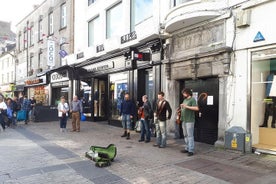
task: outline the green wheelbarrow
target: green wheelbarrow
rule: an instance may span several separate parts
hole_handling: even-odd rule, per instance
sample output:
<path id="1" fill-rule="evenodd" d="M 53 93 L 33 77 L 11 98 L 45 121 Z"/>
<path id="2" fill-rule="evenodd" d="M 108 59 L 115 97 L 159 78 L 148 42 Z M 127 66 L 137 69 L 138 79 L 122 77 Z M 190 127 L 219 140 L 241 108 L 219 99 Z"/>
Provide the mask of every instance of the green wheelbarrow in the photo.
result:
<path id="1" fill-rule="evenodd" d="M 115 145 L 113 144 L 111 144 L 106 147 L 96 146 L 91 146 L 88 152 L 85 153 L 85 156 L 90 159 L 94 161 L 95 161 L 95 165 L 98 167 L 103 167 L 110 166 L 112 161 L 114 161 L 114 157 L 115 158 L 117 153 L 117 149 Z"/>

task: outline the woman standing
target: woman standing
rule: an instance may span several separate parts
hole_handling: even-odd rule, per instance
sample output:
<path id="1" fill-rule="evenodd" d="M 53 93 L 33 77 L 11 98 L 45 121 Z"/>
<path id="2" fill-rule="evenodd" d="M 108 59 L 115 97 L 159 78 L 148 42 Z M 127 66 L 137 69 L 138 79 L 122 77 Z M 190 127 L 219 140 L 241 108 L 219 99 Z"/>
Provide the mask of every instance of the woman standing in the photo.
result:
<path id="1" fill-rule="evenodd" d="M 65 132 L 66 128 L 67 120 L 68 115 L 69 107 L 68 103 L 65 102 L 65 98 L 63 95 L 60 99 L 60 101 L 58 105 L 58 116 L 60 120 L 60 132 Z"/>

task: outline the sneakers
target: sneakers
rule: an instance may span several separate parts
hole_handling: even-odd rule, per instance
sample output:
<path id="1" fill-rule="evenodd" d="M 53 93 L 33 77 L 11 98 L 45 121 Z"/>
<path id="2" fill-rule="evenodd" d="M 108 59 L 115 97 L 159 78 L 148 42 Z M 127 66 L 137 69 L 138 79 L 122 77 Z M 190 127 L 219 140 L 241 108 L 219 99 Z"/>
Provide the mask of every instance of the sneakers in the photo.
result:
<path id="1" fill-rule="evenodd" d="M 138 142 L 142 142 L 145 141 L 141 139 L 139 140 L 138 141 Z"/>
<path id="2" fill-rule="evenodd" d="M 192 152 L 188 152 L 187 156 L 188 155 L 189 156 L 193 156 L 194 153 Z"/>

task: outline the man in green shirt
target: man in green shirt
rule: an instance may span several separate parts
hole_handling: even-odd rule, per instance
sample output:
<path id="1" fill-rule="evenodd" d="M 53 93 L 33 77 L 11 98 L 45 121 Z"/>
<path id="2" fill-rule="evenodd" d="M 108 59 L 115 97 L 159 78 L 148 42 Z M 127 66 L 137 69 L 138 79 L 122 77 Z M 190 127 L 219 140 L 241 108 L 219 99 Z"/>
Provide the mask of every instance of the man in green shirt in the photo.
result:
<path id="1" fill-rule="evenodd" d="M 197 111 L 199 110 L 196 100 L 193 98 L 191 89 L 185 88 L 182 92 L 184 99 L 182 103 L 181 105 L 180 103 L 181 111 L 181 118 L 183 130 L 184 138 L 186 145 L 185 149 L 180 152 L 184 153 L 188 153 L 188 156 L 192 156 L 194 153 L 194 133 L 195 115 L 195 111 Z"/>

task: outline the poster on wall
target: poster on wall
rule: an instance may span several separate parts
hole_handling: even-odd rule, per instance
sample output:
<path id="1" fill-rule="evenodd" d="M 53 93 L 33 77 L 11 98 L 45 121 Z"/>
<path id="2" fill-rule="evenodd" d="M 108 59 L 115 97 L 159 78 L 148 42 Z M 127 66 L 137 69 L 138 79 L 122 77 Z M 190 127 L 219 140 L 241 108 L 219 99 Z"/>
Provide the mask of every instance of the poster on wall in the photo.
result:
<path id="1" fill-rule="evenodd" d="M 123 101 L 125 92 L 127 92 L 128 88 L 127 83 L 117 83 L 117 103 L 118 101 L 117 105 L 117 109 L 120 110 L 122 102 Z"/>

